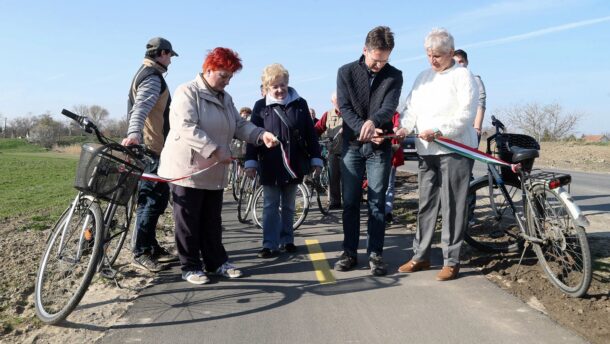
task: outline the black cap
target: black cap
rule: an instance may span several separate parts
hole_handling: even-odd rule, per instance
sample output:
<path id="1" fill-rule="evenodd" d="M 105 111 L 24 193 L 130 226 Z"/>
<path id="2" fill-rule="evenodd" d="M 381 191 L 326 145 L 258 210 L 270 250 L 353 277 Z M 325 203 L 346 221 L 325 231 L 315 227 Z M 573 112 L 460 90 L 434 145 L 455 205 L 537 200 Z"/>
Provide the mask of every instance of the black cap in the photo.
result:
<path id="1" fill-rule="evenodd" d="M 161 37 L 156 37 L 149 40 L 146 46 L 147 52 L 150 51 L 168 50 L 170 51 L 172 56 L 179 56 L 172 48 L 172 47 L 171 43 L 167 40 Z"/>

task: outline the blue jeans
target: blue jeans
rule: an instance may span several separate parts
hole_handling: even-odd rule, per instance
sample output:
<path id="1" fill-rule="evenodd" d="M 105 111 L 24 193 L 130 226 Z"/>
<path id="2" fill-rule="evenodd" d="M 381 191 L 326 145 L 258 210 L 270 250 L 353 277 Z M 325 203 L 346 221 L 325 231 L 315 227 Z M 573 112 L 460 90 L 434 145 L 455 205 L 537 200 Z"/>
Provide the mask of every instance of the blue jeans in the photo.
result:
<path id="1" fill-rule="evenodd" d="M 139 182 L 137 206 L 136 212 L 135 241 L 133 249 L 134 256 L 138 257 L 143 254 L 152 254 L 154 249 L 159 246 L 156 237 L 156 226 L 159 218 L 164 212 L 167 206 L 169 198 L 169 187 L 167 183 L 143 180 Z M 156 173 L 159 165 L 159 158 L 153 158 L 147 164 L 145 168 L 145 172 L 150 173 Z"/>
<path id="2" fill-rule="evenodd" d="M 365 169 L 368 181 L 367 203 L 368 211 L 367 234 L 367 255 L 373 252 L 382 256 L 385 231 L 385 195 L 388 184 L 391 158 L 391 148 L 388 144 L 387 149 L 379 149 L 365 155 L 361 147 L 355 146 L 345 146 L 342 162 L 343 214 L 342 213 L 344 235 L 343 248 L 346 254 L 356 257 L 360 233 L 360 203 L 362 196 L 362 185 Z"/>
<path id="3" fill-rule="evenodd" d="M 297 188 L 297 184 L 288 184 L 281 186 L 263 185 L 264 206 L 263 213 L 263 247 L 275 251 L 279 249 L 279 247 L 290 243 L 294 243 L 293 227 L 295 208 L 295 200 Z"/>
<path id="4" fill-rule="evenodd" d="M 385 204 L 385 214 L 389 214 L 392 213 L 393 208 L 393 204 L 395 193 L 395 183 L 397 167 L 393 166 L 391 166 L 389 180 L 387 190 L 385 194 L 386 195 Z"/>

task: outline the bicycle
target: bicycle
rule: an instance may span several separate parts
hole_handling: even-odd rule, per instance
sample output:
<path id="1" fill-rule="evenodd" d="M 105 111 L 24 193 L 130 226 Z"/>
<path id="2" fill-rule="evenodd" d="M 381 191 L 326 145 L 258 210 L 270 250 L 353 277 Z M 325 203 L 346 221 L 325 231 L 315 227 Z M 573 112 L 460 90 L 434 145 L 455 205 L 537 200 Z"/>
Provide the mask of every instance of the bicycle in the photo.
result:
<path id="1" fill-rule="evenodd" d="M 94 132 L 99 144 L 83 144 L 75 180 L 75 187 L 78 191 L 77 195 L 55 224 L 48 237 L 36 277 L 35 286 L 35 305 L 38 318 L 43 322 L 49 324 L 57 324 L 66 318 L 77 306 L 86 292 L 96 271 L 106 278 L 115 278 L 117 271 L 112 267 L 116 260 L 126 238 L 135 207 L 135 194 L 139 179 L 145 169 L 142 159 L 144 153 L 141 146 L 125 147 L 105 137 L 87 117 L 79 116 L 65 109 L 61 113 L 76 121 L 88 133 Z"/>
<path id="2" fill-rule="evenodd" d="M 243 159 L 235 158 L 231 161 L 231 166 L 229 170 L 229 180 L 228 187 L 232 190 L 232 194 L 235 201 L 239 200 L 241 182 L 245 174 L 244 169 L 243 163 Z"/>
<path id="3" fill-rule="evenodd" d="M 469 222 L 465 235 L 465 241 L 479 250 L 489 252 L 513 252 L 523 247 L 520 264 L 529 245 L 532 245 L 541 267 L 552 283 L 570 297 L 581 297 L 587 292 L 592 277 L 591 256 L 584 228 L 590 224 L 565 188 L 571 181 L 571 175 L 533 169 L 534 160 L 539 156 L 539 145 L 536 140 L 526 135 L 506 133 L 504 125 L 492 115 L 492 124 L 497 132 L 487 139 L 486 154 L 493 154 L 506 162 L 518 164 L 515 173 L 505 166 L 499 168 L 487 162 L 487 174 L 472 181 L 469 188 Z"/>

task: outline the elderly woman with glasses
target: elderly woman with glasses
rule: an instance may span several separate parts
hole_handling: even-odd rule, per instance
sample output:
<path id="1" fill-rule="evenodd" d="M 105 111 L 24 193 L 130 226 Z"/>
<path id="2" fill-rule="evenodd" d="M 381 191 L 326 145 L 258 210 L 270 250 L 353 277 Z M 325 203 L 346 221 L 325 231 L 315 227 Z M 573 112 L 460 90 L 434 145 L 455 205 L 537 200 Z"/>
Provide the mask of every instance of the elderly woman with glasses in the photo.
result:
<path id="1" fill-rule="evenodd" d="M 442 136 L 471 147 L 477 147 L 477 136 L 472 124 L 476 115 L 478 94 L 477 86 L 472 74 L 454 61 L 454 41 L 452 35 L 444 29 L 434 29 L 427 35 L 424 45 L 431 68 L 425 70 L 419 74 L 406 101 L 399 108 L 402 118 L 399 134 L 405 135 L 415 127 L 419 133 L 416 145 L 419 156 L 419 207 L 416 236 L 413 245 L 414 257 L 399 268 L 399 272 L 410 273 L 430 268 L 430 249 L 440 204 L 442 219 L 442 233 L 441 240 L 444 262 L 442 270 L 438 273 L 436 279 L 440 281 L 450 280 L 457 277 L 460 265 L 460 250 L 467 221 L 467 195 L 473 160 L 449 151 L 434 142 L 435 138 Z"/>
<path id="2" fill-rule="evenodd" d="M 227 185 L 228 165 L 231 161 L 230 144 L 233 137 L 256 145 L 275 146 L 276 142 L 274 135 L 254 125 L 240 116 L 231 97 L 225 90 L 235 72 L 242 68 L 241 60 L 235 51 L 219 47 L 208 53 L 203 64 L 203 70 L 193 80 L 179 86 L 175 92 L 169 116 L 170 129 L 160 159 L 159 175 L 168 178 L 175 179 L 195 173 L 192 177 L 173 181 L 170 186 L 173 198 L 173 210 L 176 242 L 181 265 L 183 279 L 194 284 L 203 284 L 209 282 L 205 272 L 219 275 L 230 278 L 240 277 L 243 273 L 230 263 L 222 241 L 221 215 L 223 199 L 223 190 Z"/>
<path id="3" fill-rule="evenodd" d="M 294 243 L 293 226 L 297 185 L 301 183 L 310 166 L 314 166 L 318 174 L 322 164 L 320 150 L 307 103 L 293 88 L 288 86 L 289 72 L 280 64 L 272 64 L 264 68 L 262 79 L 265 97 L 255 103 L 251 119 L 252 123 L 274 134 L 282 146 L 271 148 L 251 145 L 247 146 L 245 167 L 247 175 L 254 176 L 257 167 L 260 172 L 260 180 L 263 187 L 264 206 L 263 211 L 263 247 L 257 256 L 261 258 L 272 258 L 281 250 L 292 253 L 298 250 Z"/>

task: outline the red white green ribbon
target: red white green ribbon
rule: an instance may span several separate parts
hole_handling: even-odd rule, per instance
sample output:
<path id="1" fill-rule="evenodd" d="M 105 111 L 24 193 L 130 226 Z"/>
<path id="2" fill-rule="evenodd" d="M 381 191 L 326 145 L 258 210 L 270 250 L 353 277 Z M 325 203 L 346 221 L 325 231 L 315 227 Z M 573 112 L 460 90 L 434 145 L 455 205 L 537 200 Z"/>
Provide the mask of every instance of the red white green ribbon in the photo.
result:
<path id="1" fill-rule="evenodd" d="M 282 156 L 282 160 L 284 167 L 290 176 L 291 178 L 296 179 L 297 177 L 296 173 L 293 171 L 290 165 L 290 161 L 283 145 L 281 141 L 279 143 L 281 150 Z"/>
<path id="2" fill-rule="evenodd" d="M 458 142 L 452 140 L 444 137 L 437 137 L 434 141 L 441 146 L 450 150 L 451 151 L 466 157 L 472 159 L 488 164 L 502 165 L 510 167 L 515 173 L 517 165 L 508 163 L 491 155 L 487 154 Z"/>

